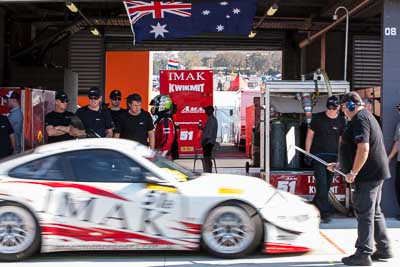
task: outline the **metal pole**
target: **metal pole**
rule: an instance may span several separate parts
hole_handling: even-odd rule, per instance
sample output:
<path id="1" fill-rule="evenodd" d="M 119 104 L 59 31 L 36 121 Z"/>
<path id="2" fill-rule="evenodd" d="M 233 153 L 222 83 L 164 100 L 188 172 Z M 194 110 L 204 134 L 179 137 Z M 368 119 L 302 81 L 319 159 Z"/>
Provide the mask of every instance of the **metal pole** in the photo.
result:
<path id="1" fill-rule="evenodd" d="M 348 40 L 349 22 L 349 14 L 347 8 L 343 8 L 346 10 L 346 25 L 345 42 L 345 50 L 344 67 L 344 80 L 347 81 L 347 69 L 348 51 Z"/>
<path id="2" fill-rule="evenodd" d="M 345 40 L 345 48 L 344 65 L 344 80 L 347 81 L 347 67 L 348 49 L 348 40 L 349 22 L 349 12 L 347 8 L 343 6 L 338 6 L 340 7 L 337 7 L 334 13 L 334 16 L 336 16 L 338 10 L 343 9 L 346 13 L 346 23 Z"/>

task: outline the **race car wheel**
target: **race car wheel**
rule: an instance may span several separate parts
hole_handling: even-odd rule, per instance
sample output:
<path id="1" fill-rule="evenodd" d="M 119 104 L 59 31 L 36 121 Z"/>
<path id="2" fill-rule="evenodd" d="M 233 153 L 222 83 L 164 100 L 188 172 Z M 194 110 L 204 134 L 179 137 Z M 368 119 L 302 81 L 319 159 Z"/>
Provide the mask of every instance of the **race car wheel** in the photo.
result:
<path id="1" fill-rule="evenodd" d="M 262 221 L 257 213 L 249 214 L 248 210 L 239 205 L 224 205 L 214 208 L 208 215 L 202 228 L 202 243 L 205 249 L 211 254 L 218 257 L 227 258 L 237 258 L 245 255 L 253 251 L 260 243 L 262 236 Z"/>
<path id="2" fill-rule="evenodd" d="M 17 203 L 13 202 L 0 202 L 0 261 L 16 261 L 21 260 L 33 254 L 39 249 L 40 243 L 40 228 L 37 221 L 32 213 L 28 209 Z"/>

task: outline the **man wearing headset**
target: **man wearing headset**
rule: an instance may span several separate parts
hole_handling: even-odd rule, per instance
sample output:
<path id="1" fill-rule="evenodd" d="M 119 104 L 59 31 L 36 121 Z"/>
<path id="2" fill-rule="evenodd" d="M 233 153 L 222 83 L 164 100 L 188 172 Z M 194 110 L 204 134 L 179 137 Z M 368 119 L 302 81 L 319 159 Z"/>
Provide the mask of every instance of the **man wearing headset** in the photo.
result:
<path id="1" fill-rule="evenodd" d="M 353 206 L 357 221 L 358 238 L 355 244 L 356 250 L 355 254 L 342 259 L 343 264 L 351 266 L 368 266 L 372 265 L 372 260 L 388 259 L 393 257 L 386 231 L 386 222 L 380 206 L 381 202 L 382 186 L 385 179 L 390 177 L 389 167 L 384 144 L 382 132 L 377 121 L 371 113 L 364 108 L 362 100 L 359 94 L 355 92 L 351 92 L 343 96 L 340 101 L 342 109 L 349 121 L 344 130 L 339 147 L 339 159 L 340 163 L 332 163 L 328 164 L 328 169 L 333 172 L 335 168 L 339 168 L 346 174 L 345 179 L 347 183 L 354 183 Z M 374 245 L 376 245 L 376 249 L 374 253 Z"/>

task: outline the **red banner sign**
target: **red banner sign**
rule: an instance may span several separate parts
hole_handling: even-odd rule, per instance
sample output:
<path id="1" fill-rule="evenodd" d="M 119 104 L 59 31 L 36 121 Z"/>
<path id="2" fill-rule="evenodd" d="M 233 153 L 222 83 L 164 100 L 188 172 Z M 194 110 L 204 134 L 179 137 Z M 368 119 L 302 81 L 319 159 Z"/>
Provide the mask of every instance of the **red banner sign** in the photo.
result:
<path id="1" fill-rule="evenodd" d="M 180 126 L 178 133 L 179 154 L 182 156 L 194 154 L 196 149 L 201 154 L 201 147 L 200 142 L 202 133 L 198 128 L 199 121 L 201 121 L 204 127 L 207 117 L 204 112 L 203 107 L 210 105 L 213 105 L 213 70 L 160 70 L 160 93 L 170 95 L 171 99 L 177 106 L 177 112 L 174 118 L 176 124 Z"/>
<path id="2" fill-rule="evenodd" d="M 277 173 L 271 173 L 270 178 L 270 184 L 277 188 L 303 197 L 310 200 L 314 197 L 316 191 L 315 186 L 315 178 L 312 172 L 297 173 L 283 172 Z M 332 183 L 331 190 L 339 201 L 344 201 L 345 197 L 346 185 L 340 175 L 335 175 Z"/>

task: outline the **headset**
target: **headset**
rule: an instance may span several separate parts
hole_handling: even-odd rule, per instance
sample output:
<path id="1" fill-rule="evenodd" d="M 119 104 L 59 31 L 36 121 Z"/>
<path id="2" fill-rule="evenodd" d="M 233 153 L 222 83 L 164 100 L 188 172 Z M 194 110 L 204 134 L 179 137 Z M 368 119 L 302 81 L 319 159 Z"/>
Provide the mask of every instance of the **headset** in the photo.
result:
<path id="1" fill-rule="evenodd" d="M 356 106 L 361 106 L 364 104 L 361 102 L 354 102 L 351 100 L 347 100 L 346 103 L 346 108 L 350 111 L 354 111 L 356 108 Z"/>
<path id="2" fill-rule="evenodd" d="M 356 105 L 353 101 L 349 100 L 347 100 L 346 103 L 346 108 L 350 111 L 354 111 L 356 107 Z"/>

